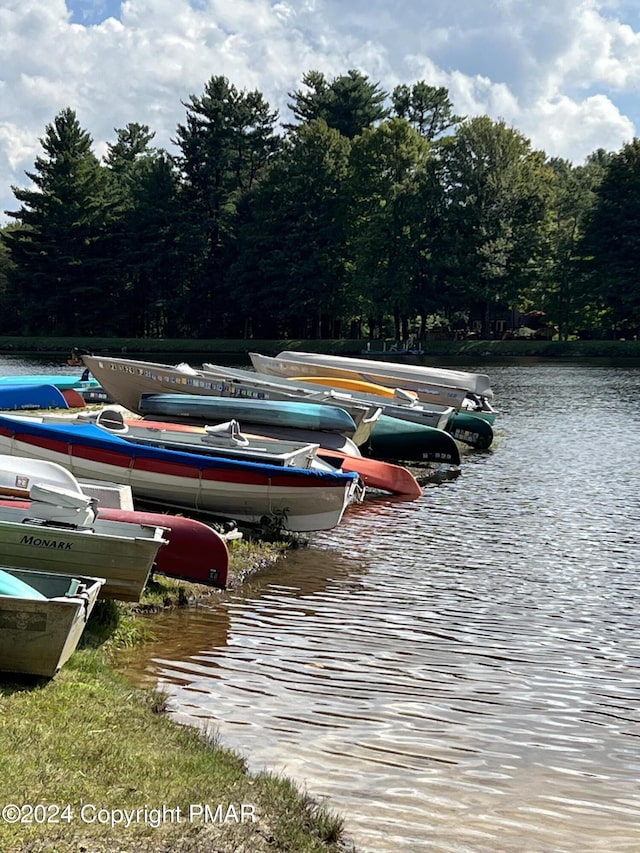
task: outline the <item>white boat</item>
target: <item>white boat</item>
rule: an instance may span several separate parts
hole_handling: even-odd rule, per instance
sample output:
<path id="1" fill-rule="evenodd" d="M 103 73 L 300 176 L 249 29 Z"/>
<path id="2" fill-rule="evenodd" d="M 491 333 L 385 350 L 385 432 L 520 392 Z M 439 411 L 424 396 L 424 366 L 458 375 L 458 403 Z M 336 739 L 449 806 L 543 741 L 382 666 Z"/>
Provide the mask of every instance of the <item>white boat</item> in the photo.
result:
<path id="1" fill-rule="evenodd" d="M 0 505 L 0 564 L 64 574 L 81 570 L 89 566 L 96 575 L 106 579 L 100 596 L 138 602 L 152 568 L 157 552 L 165 542 L 162 528 L 146 526 L 97 518 L 90 507 L 91 499 L 73 492 L 37 484 L 30 491 L 31 503 L 28 509 Z"/>
<path id="2" fill-rule="evenodd" d="M 44 423 L 18 416 L 0 415 L 0 452 L 57 462 L 70 470 L 77 478 L 90 477 L 131 486 L 134 498 L 166 508 L 193 511 L 248 524 L 261 524 L 265 519 L 276 519 L 282 528 L 294 532 L 331 529 L 339 523 L 347 506 L 364 492 L 357 474 L 281 467 L 262 463 L 229 459 L 150 446 L 128 441 L 93 424 L 84 422 Z"/>
<path id="3" fill-rule="evenodd" d="M 83 355 L 84 362 L 113 400 L 119 403 L 132 412 L 141 413 L 140 402 L 144 395 L 168 393 L 177 394 L 202 395 L 248 401 L 272 401 L 277 400 L 300 401 L 293 394 L 283 395 L 265 386 L 253 389 L 242 388 L 234 381 L 232 369 L 221 375 L 207 374 L 185 363 L 167 365 L 128 359 Z M 344 409 L 352 418 L 356 427 L 353 432 L 343 432 L 357 444 L 366 442 L 380 413 L 377 407 L 362 403 L 347 395 L 338 397 L 327 391 L 318 393 L 316 388 L 316 394 L 305 401 L 311 403 L 325 403 Z M 242 423 L 241 414 L 228 414 L 226 418 L 236 417 Z"/>
<path id="4" fill-rule="evenodd" d="M 52 677 L 62 667 L 76 648 L 99 593 L 104 583 L 104 579 L 84 574 L 62 574 L 20 569 L 0 565 L 0 672 Z"/>
<path id="5" fill-rule="evenodd" d="M 104 482 L 88 479 L 79 481 L 65 468 L 60 465 L 35 459 L 29 459 L 0 454 L 0 496 L 29 499 L 31 484 L 42 483 L 74 491 L 81 491 L 85 495 L 98 501 L 100 509 L 109 508 L 124 510 L 134 510 L 131 488 L 121 484 Z M 42 422 L 47 416 L 33 416 L 34 420 Z M 79 416 L 74 415 L 74 420 Z"/>
<path id="6" fill-rule="evenodd" d="M 173 423 L 150 421 L 143 419 L 125 419 L 121 411 L 105 409 L 95 415 L 97 425 L 140 443 L 220 456 L 266 462 L 285 467 L 314 468 L 318 470 L 338 470 L 356 472 L 366 487 L 386 491 L 413 500 L 422 495 L 422 490 L 415 478 L 406 468 L 378 460 L 322 448 L 316 443 L 303 443 L 241 432 L 237 421 L 212 426 L 206 425 L 202 427 L 186 423 Z"/>
<path id="7" fill-rule="evenodd" d="M 485 374 L 416 365 L 392 363 L 379 360 L 294 351 L 282 351 L 274 358 L 255 353 L 248 353 L 254 368 L 260 374 L 289 377 L 331 375 L 359 379 L 363 381 L 415 391 L 421 401 L 443 402 L 458 409 L 464 406 L 479 408 L 490 403 L 493 398 L 489 377 Z"/>
<path id="8" fill-rule="evenodd" d="M 177 578 L 224 588 L 228 578 L 229 554 L 225 537 L 210 526 L 191 518 L 174 515 L 135 510 L 132 503 L 130 487 L 105 483 L 107 502 L 102 502 L 103 490 L 100 483 L 95 486 L 78 480 L 67 470 L 56 463 L 23 457 L 0 455 L 0 506 L 29 510 L 31 506 L 31 485 L 45 485 L 75 493 L 81 497 L 81 506 L 85 497 L 95 497 L 98 503 L 98 524 L 105 520 L 162 529 L 164 538 L 168 540 L 158 551 L 153 564 L 153 572 Z M 123 491 L 128 500 L 115 500 Z M 97 494 L 89 493 L 88 488 Z"/>
<path id="9" fill-rule="evenodd" d="M 234 420 L 219 424 L 200 427 L 149 421 L 142 419 L 125 419 L 120 411 L 106 408 L 96 414 L 95 423 L 106 430 L 120 435 L 133 442 L 158 447 L 165 447 L 226 458 L 264 462 L 277 466 L 330 471 L 336 469 L 318 458 L 319 444 L 294 442 L 260 437 L 241 431 L 239 423 Z"/>
<path id="10" fill-rule="evenodd" d="M 351 377 L 311 376 L 300 379 L 252 372 L 205 363 L 201 373 L 231 382 L 240 393 L 254 394 L 260 391 L 274 395 L 281 395 L 287 399 L 332 401 L 341 405 L 344 399 L 378 407 L 384 416 L 445 431 L 461 442 L 476 448 L 486 449 L 492 445 L 494 431 L 484 417 L 463 407 L 460 412 L 451 406 L 420 402 L 414 392 L 402 388 L 382 386 Z M 373 436 L 380 431 L 383 418 L 378 418 L 371 428 Z M 146 412 L 144 397 L 140 407 Z"/>

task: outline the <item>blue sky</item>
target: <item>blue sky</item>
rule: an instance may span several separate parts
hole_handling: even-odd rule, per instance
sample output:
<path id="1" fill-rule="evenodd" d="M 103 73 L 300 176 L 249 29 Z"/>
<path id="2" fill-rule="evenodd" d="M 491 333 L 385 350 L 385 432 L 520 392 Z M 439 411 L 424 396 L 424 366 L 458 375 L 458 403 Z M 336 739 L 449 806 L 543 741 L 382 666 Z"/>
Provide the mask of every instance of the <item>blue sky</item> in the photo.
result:
<path id="1" fill-rule="evenodd" d="M 80 0 L 75 0 L 75 2 L 67 2 L 67 6 L 71 14 L 71 22 L 86 26 L 90 26 L 99 24 L 110 17 L 120 19 L 121 5 L 120 0 Z"/>
<path id="2" fill-rule="evenodd" d="M 42 152 L 39 140 L 58 111 L 70 106 L 94 140 L 96 154 L 101 157 L 118 129 L 130 122 L 147 123 L 156 134 L 155 145 L 170 148 L 177 124 L 185 120 L 184 99 L 200 94 L 211 75 L 224 74 L 238 89 L 258 89 L 285 120 L 288 93 L 299 87 L 304 72 L 318 68 L 330 79 L 355 67 L 390 92 L 396 84 L 422 81 L 447 88 L 457 113 L 469 116 L 486 114 L 522 131 L 537 149 L 579 163 L 595 149 L 616 150 L 636 136 L 640 121 L 640 4 L 635 0 L 400 0 L 224 0 L 6 0 L 0 0 L 0 22 L 4 45 L 0 54 L 0 222 L 7 221 L 1 211 L 16 208 L 10 185 L 29 186 L 25 173 Z"/>

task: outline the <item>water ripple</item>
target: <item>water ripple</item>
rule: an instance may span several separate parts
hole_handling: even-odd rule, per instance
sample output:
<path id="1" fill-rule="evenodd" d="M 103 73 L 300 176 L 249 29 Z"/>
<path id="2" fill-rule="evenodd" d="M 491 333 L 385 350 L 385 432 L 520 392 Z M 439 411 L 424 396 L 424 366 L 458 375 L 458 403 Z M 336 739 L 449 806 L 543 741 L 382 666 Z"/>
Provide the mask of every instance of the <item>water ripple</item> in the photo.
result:
<path id="1" fill-rule="evenodd" d="M 490 370 L 503 413 L 497 424 L 495 450 L 465 457 L 461 478 L 430 488 L 414 504 L 379 500 L 351 508 L 338 529 L 320 535 L 246 590 L 228 593 L 213 612 L 198 607 L 180 626 L 182 646 L 171 653 L 171 619 L 152 656 L 131 662 L 131 673 L 158 679 L 168 692 L 170 708 L 179 720 L 217 729 L 225 743 L 240 750 L 256 770 L 268 766 L 294 777 L 343 812 L 360 851 L 391 853 L 410 850 L 475 853 L 502 851 L 630 853 L 640 848 L 640 634 L 637 531 L 640 518 L 640 442 L 640 371 L 566 365 L 538 365 Z"/>

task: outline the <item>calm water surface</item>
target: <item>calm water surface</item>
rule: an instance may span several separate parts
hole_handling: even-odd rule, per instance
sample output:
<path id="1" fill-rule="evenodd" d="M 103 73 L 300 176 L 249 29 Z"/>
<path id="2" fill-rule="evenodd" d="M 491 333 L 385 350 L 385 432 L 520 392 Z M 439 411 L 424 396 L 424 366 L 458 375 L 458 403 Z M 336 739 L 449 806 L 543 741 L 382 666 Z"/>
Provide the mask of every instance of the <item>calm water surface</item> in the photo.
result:
<path id="1" fill-rule="evenodd" d="M 363 853 L 398 853 L 406 851 L 550 851 L 640 851 L 640 605 L 637 532 L 640 520 L 640 369 L 540 364 L 476 368 L 490 373 L 501 411 L 492 452 L 466 456 L 460 478 L 429 489 L 414 504 L 375 499 L 349 511 L 339 529 L 312 537 L 310 548 L 297 551 L 248 587 L 221 595 L 216 605 L 153 620 L 159 640 L 130 659 L 129 673 L 136 681 L 163 685 L 176 719 L 217 731 L 223 743 L 242 752 L 252 769 L 276 769 L 294 778 L 345 816 L 347 830 Z"/>

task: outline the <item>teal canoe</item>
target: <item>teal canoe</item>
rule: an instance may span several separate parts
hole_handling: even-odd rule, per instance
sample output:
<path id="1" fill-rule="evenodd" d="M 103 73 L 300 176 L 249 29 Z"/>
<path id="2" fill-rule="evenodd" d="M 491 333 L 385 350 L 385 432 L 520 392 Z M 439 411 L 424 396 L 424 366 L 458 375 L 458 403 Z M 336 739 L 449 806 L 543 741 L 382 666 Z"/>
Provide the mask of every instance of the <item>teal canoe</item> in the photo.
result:
<path id="1" fill-rule="evenodd" d="M 460 451 L 453 436 L 443 430 L 384 415 L 383 414 L 374 425 L 369 442 L 360 448 L 363 455 L 390 461 L 445 463 L 455 465 L 460 465 Z"/>
<path id="2" fill-rule="evenodd" d="M 140 399 L 139 409 L 142 414 L 166 417 L 191 418 L 213 424 L 235 419 L 242 425 L 248 423 L 299 429 L 336 432 L 351 435 L 356 431 L 356 425 L 351 415 L 341 408 L 324 404 L 302 402 L 227 398 L 204 395 L 170 394 L 144 394 Z"/>
<path id="3" fill-rule="evenodd" d="M 0 568 L 0 596 L 9 596 L 35 600 L 44 600 L 45 596 L 37 590 L 19 578 Z"/>

